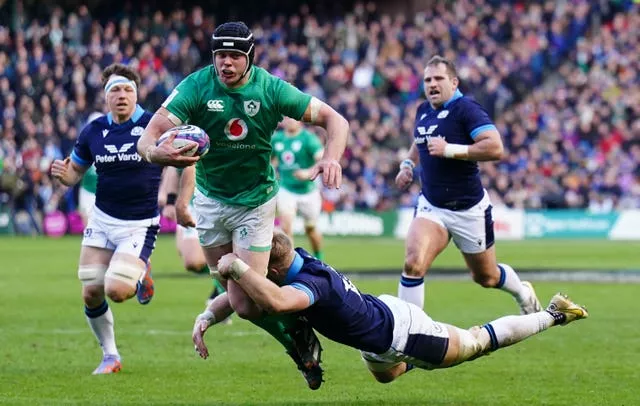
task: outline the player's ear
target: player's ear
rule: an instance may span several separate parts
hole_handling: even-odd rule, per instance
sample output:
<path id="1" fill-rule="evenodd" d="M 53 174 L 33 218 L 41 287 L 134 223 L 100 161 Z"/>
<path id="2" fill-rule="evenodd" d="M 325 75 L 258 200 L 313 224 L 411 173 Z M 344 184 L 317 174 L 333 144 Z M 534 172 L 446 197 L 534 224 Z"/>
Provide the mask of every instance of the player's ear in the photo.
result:
<path id="1" fill-rule="evenodd" d="M 454 77 L 452 80 L 453 85 L 457 88 L 459 84 L 459 80 L 458 77 Z"/>

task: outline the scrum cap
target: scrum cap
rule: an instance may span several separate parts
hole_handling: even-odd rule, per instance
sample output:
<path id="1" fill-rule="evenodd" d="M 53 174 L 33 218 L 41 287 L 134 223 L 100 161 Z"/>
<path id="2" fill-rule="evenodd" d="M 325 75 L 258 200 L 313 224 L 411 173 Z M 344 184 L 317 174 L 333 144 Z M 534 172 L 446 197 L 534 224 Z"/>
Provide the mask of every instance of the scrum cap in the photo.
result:
<path id="1" fill-rule="evenodd" d="M 248 63 L 246 68 L 242 75 L 244 77 L 253 63 L 255 52 L 255 47 L 253 34 L 244 22 L 227 22 L 217 27 L 212 36 L 212 50 L 213 54 L 220 51 L 227 50 L 238 52 L 244 54 L 247 58 Z"/>

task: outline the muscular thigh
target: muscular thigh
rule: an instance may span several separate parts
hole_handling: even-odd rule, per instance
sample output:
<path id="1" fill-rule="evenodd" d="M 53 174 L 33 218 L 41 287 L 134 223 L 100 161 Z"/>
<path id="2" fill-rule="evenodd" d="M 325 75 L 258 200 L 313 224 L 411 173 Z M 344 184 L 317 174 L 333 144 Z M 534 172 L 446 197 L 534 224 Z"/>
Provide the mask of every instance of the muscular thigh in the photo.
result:
<path id="1" fill-rule="evenodd" d="M 412 221 L 405 242 L 406 246 L 405 261 L 410 263 L 418 269 L 425 270 L 430 267 L 433 261 L 447 246 L 449 240 L 449 236 L 446 229 L 432 219 L 421 217 L 415 217 Z"/>

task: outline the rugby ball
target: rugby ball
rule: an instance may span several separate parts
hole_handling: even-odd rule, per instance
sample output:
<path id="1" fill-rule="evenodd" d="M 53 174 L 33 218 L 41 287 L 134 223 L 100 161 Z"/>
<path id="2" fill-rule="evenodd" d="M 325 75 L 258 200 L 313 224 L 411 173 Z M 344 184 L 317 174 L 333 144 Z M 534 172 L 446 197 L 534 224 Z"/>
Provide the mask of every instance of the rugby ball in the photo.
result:
<path id="1" fill-rule="evenodd" d="M 204 156 L 208 151 L 210 147 L 210 141 L 208 136 L 204 130 L 194 125 L 184 125 L 172 128 L 163 133 L 156 144 L 159 144 L 166 140 L 173 133 L 177 131 L 177 133 L 173 143 L 173 148 L 180 148 L 189 143 L 189 141 L 196 142 L 197 146 L 184 152 L 183 155 L 188 156 Z"/>

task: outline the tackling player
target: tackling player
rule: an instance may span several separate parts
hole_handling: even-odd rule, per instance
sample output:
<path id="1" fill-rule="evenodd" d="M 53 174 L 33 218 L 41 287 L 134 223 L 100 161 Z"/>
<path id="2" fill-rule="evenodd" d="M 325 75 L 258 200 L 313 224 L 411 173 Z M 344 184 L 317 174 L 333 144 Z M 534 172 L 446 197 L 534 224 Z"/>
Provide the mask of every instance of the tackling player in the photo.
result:
<path id="1" fill-rule="evenodd" d="M 360 350 L 366 365 L 377 381 L 388 383 L 415 367 L 428 370 L 451 367 L 516 343 L 556 325 L 563 325 L 588 317 L 587 311 L 562 294 L 555 294 L 546 310 L 519 316 L 507 316 L 467 330 L 432 320 L 421 308 L 392 296 L 383 294 L 377 298 L 363 293 L 345 276 L 300 248 L 294 250 L 290 240 L 283 232 L 274 232 L 270 259 L 268 279 L 261 277 L 233 253 L 223 256 L 218 263 L 220 275 L 234 280 L 257 304 L 270 313 L 296 313 L 307 319 L 311 326 L 327 338 Z M 208 350 L 203 340 L 204 333 L 217 318 L 220 307 L 226 306 L 222 297 L 213 302 L 195 321 L 192 338 L 198 352 L 202 358 L 208 358 Z"/>
<path id="2" fill-rule="evenodd" d="M 309 171 L 317 161 L 321 160 L 323 153 L 322 144 L 316 135 L 304 128 L 303 124 L 296 120 L 286 117 L 283 121 L 283 131 L 277 131 L 271 139 L 273 161 L 278 171 L 280 188 L 278 193 L 276 206 L 281 228 L 293 240 L 293 223 L 296 213 L 300 213 L 304 221 L 305 232 L 309 240 L 314 254 L 317 258 L 322 259 L 322 235 L 316 226 L 322 207 L 322 198 L 319 190 L 315 182 L 309 180 Z"/>
<path id="3" fill-rule="evenodd" d="M 109 113 L 89 123 L 80 134 L 70 158 L 53 161 L 51 174 L 67 186 L 75 185 L 91 165 L 95 165 L 97 176 L 96 200 L 84 232 L 79 262 L 78 276 L 83 285 L 82 294 L 85 305 L 84 311 L 88 322 L 103 351 L 103 359 L 93 374 L 108 374 L 120 371 L 121 363 L 114 332 L 114 320 L 105 295 L 115 302 L 122 302 L 136 295 L 140 304 L 147 304 L 153 298 L 154 286 L 148 266 L 149 258 L 154 248 L 159 226 L 157 198 L 162 167 L 142 160 L 135 150 L 136 143 L 152 116 L 137 104 L 137 91 L 140 81 L 138 74 L 124 65 L 112 64 L 103 71 L 102 80 Z"/>
<path id="4" fill-rule="evenodd" d="M 401 163 L 395 184 L 404 190 L 412 181 L 415 162 L 420 158 L 422 191 L 406 240 L 405 263 L 398 290 L 398 297 L 423 308 L 424 304 L 424 276 L 434 260 L 446 247 L 451 238 L 461 252 L 473 276 L 474 281 L 486 288 L 496 288 L 509 292 L 516 300 L 523 314 L 538 312 L 541 308 L 532 285 L 528 282 L 522 282 L 511 266 L 497 263 L 495 251 L 492 207 L 488 194 L 481 183 L 477 161 L 499 160 L 504 152 L 500 135 L 485 111 L 474 101 L 462 95 L 458 88 L 459 81 L 455 66 L 452 62 L 439 56 L 435 56 L 428 61 L 424 73 L 424 90 L 427 100 L 418 107 L 415 120 L 414 139 L 407 158 Z"/>
<path id="5" fill-rule="evenodd" d="M 275 197 L 278 191 L 275 171 L 271 165 L 271 136 L 284 115 L 327 129 L 327 144 L 322 158 L 309 171 L 309 178 L 313 179 L 321 172 L 325 187 L 340 187 L 342 171 L 339 161 L 345 149 L 349 123 L 331 107 L 253 64 L 255 49 L 253 34 L 243 22 L 228 22 L 216 27 L 212 39 L 213 64 L 191 74 L 177 86 L 154 115 L 138 145 L 138 151 L 147 161 L 165 165 L 186 167 L 182 175 L 176 208 L 179 224 L 196 226 L 210 269 L 215 277 L 215 266 L 222 255 L 234 252 L 261 275 L 266 275 L 275 217 Z M 312 348 L 320 348 L 317 338 L 310 328 L 300 329 L 295 316 L 263 316 L 263 310 L 253 302 L 240 287 L 231 281 L 226 286 L 231 305 L 240 317 L 248 319 L 267 331 L 283 344 L 302 372 L 310 387 L 320 387 L 321 378 L 309 366 L 318 363 Z M 211 150 L 202 158 L 184 156 L 172 146 L 171 138 L 156 147 L 156 142 L 163 133 L 174 127 L 187 122 L 204 129 L 211 139 Z M 187 208 L 195 187 L 196 222 L 192 218 Z"/>

